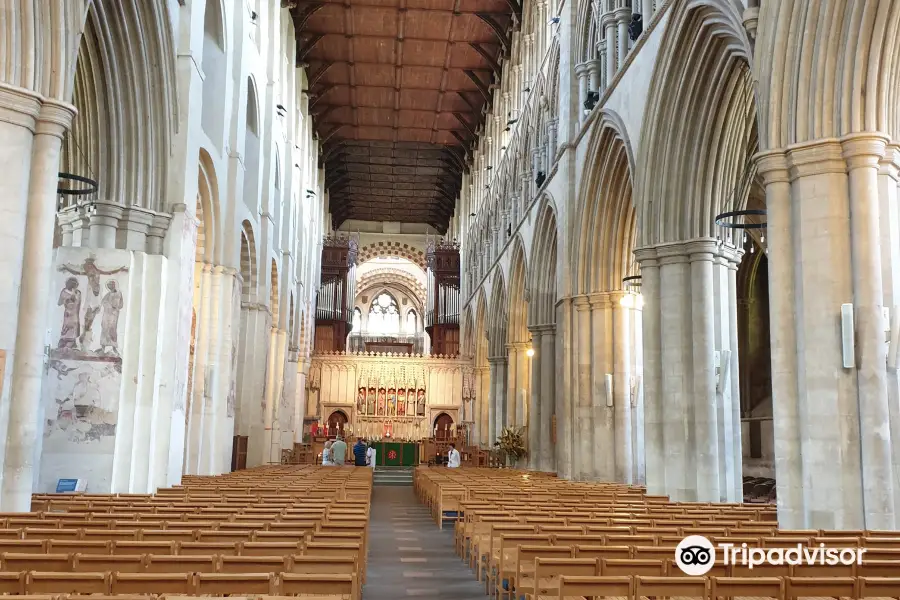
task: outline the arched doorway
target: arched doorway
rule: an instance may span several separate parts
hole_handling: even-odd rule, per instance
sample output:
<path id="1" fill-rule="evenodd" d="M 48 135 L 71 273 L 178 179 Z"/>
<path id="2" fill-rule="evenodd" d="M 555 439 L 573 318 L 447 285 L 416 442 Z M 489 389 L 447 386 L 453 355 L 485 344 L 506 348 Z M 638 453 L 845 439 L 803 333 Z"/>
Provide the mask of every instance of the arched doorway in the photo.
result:
<path id="1" fill-rule="evenodd" d="M 442 413 L 434 420 L 433 429 L 436 440 L 446 440 L 452 437 L 451 432 L 451 428 L 453 425 L 453 420 L 447 413 Z"/>
<path id="2" fill-rule="evenodd" d="M 326 425 L 326 434 L 329 438 L 333 438 L 339 435 L 344 436 L 344 431 L 348 421 L 347 415 L 342 411 L 338 410 L 333 412 L 328 418 Z"/>

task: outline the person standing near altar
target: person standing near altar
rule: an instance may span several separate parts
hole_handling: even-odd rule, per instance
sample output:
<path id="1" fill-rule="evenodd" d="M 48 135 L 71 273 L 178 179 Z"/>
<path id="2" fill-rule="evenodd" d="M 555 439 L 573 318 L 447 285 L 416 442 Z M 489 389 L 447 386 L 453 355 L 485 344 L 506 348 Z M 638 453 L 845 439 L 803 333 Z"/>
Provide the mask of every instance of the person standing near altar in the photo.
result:
<path id="1" fill-rule="evenodd" d="M 447 466 L 450 468 L 459 468 L 461 463 L 460 454 L 456 448 L 454 443 L 450 443 L 449 448 L 448 455 L 448 459 Z"/>
<path id="2" fill-rule="evenodd" d="M 338 435 L 332 446 L 332 464 L 336 466 L 344 466 L 347 453 L 347 446 L 340 435 Z"/>
<path id="3" fill-rule="evenodd" d="M 362 467 L 367 466 L 367 461 L 366 446 L 362 438 L 358 436 L 356 443 L 353 447 L 354 462 L 354 466 Z"/>
<path id="4" fill-rule="evenodd" d="M 371 443 L 370 443 L 368 448 L 366 452 L 366 456 L 367 466 L 368 466 L 374 469 L 376 465 L 376 459 L 377 451 Z"/>

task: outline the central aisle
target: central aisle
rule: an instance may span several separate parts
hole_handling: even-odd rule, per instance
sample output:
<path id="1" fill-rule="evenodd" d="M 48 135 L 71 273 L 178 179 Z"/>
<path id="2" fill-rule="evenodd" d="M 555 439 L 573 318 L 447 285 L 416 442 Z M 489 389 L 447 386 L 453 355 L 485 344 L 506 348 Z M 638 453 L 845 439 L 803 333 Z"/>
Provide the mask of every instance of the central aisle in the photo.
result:
<path id="1" fill-rule="evenodd" d="M 455 553 L 452 527 L 439 530 L 425 506 L 418 503 L 410 486 L 376 486 L 373 490 L 369 529 L 369 549 L 363 600 L 396 600 L 404 597 L 449 600 L 484 600 L 483 584 L 476 581 L 474 575 Z"/>

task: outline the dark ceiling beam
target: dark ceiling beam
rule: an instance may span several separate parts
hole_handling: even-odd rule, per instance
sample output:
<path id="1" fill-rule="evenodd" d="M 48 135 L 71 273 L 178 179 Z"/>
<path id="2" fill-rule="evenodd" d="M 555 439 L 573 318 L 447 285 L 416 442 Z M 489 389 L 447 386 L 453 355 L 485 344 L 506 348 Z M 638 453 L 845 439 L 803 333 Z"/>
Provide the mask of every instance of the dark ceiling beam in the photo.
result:
<path id="1" fill-rule="evenodd" d="M 479 43 L 469 42 L 469 45 L 490 65 L 496 80 L 499 81 L 502 71 L 500 64 Z"/>
<path id="2" fill-rule="evenodd" d="M 322 89 L 330 91 L 333 88 L 360 88 L 383 89 L 395 91 L 421 91 L 436 92 L 435 88 L 426 87 L 404 86 L 400 88 L 394 85 L 373 85 L 369 84 L 361 85 L 352 85 L 348 83 L 331 83 Z M 448 88 L 445 92 L 473 92 L 477 90 L 469 88 L 465 89 Z M 481 81 L 472 69 L 463 69 L 463 73 L 472 73 L 480 83 Z M 322 90 L 312 90 L 310 96 L 317 96 L 323 94 Z M 483 68 L 482 72 L 489 73 L 489 70 Z M 480 84 L 486 88 L 486 84 L 482 83 Z"/>
<path id="3" fill-rule="evenodd" d="M 324 38 L 324 34 L 315 34 L 310 40 L 305 43 L 302 47 L 298 48 L 297 61 L 298 65 L 307 63 L 306 58 L 320 40 Z"/>
<path id="4" fill-rule="evenodd" d="M 465 129 L 471 136 L 475 137 L 475 133 L 472 125 L 469 123 L 467 121 L 461 113 L 457 112 L 452 112 L 453 116 L 463 125 Z"/>
<path id="5" fill-rule="evenodd" d="M 326 5 L 320 1 L 306 4 L 292 11 L 293 22 L 294 20 L 295 31 L 302 31 L 306 26 L 311 16 Z"/>
<path id="6" fill-rule="evenodd" d="M 475 85 L 487 104 L 491 104 L 491 97 L 489 89 L 487 85 L 483 83 L 476 73 L 470 70 L 464 70 L 464 72 L 467 76 Z"/>
<path id="7" fill-rule="evenodd" d="M 348 125 L 343 124 L 339 124 L 333 128 L 326 134 L 322 136 L 322 143 L 326 143 L 332 137 L 333 137 L 336 132 L 342 129 Z"/>
<path id="8" fill-rule="evenodd" d="M 484 13 L 476 13 L 476 16 L 484 22 L 494 33 L 503 50 L 504 58 L 509 56 L 510 45 L 509 32 L 499 24 L 492 14 Z"/>
<path id="9" fill-rule="evenodd" d="M 383 67 L 390 66 L 385 63 L 361 61 L 356 60 L 352 61 L 339 59 L 329 59 L 321 61 L 325 64 L 346 65 L 352 67 Z M 456 71 L 462 71 L 467 68 L 473 71 L 487 73 L 494 71 L 493 64 L 490 68 L 482 66 L 472 67 L 467 67 L 461 66 L 457 67 L 451 66 L 447 70 Z M 442 67 L 421 67 L 436 70 L 442 70 Z M 310 66 L 316 66 L 319 61 L 313 60 Z M 480 46 L 484 50 L 483 46 L 488 44 L 474 44 Z M 489 45 L 499 48 L 497 45 L 491 44 Z M 492 57 L 490 60 L 496 62 Z"/>
<path id="10" fill-rule="evenodd" d="M 352 6 L 355 8 L 376 8 L 384 10 L 392 10 L 396 12 L 405 11 L 412 12 L 439 13 L 457 15 L 476 15 L 479 11 L 452 9 L 431 8 L 388 6 L 375 2 L 361 2 L 354 0 Z M 302 0 L 282 0 L 282 7 L 292 8 L 300 11 L 303 7 L 313 3 Z M 326 6 L 345 7 L 345 0 L 339 1 L 329 1 L 323 2 Z M 510 15 L 504 12 L 491 12 L 485 14 L 491 14 L 500 17 L 507 17 Z"/>
<path id="11" fill-rule="evenodd" d="M 324 105 L 323 110 L 312 114 L 313 118 L 316 120 L 317 124 L 322 125 L 325 118 L 340 107 L 340 105 Z"/>
<path id="12" fill-rule="evenodd" d="M 454 130 L 455 131 L 451 131 L 451 134 L 458 140 L 460 144 L 464 146 L 468 146 L 470 142 L 470 140 L 468 140 L 462 136 L 460 135 Z"/>
<path id="13" fill-rule="evenodd" d="M 315 92 L 310 91 L 309 94 L 310 95 L 309 110 L 311 111 L 321 99 L 329 92 L 334 88 L 339 87 L 335 84 L 330 84 Z"/>
<path id="14" fill-rule="evenodd" d="M 332 62 L 323 63 L 323 64 L 308 80 L 308 88 L 313 88 L 321 79 L 334 63 Z"/>

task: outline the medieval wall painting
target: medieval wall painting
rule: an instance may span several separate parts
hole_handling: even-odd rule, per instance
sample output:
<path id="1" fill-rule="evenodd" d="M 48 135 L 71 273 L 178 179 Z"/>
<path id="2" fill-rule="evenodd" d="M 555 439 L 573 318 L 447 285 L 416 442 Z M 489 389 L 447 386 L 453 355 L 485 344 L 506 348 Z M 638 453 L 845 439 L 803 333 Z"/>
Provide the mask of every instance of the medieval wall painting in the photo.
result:
<path id="1" fill-rule="evenodd" d="M 125 251 L 103 251 L 101 259 L 86 249 L 64 248 L 57 251 L 52 287 L 55 302 L 51 301 L 49 322 L 51 347 L 43 401 L 43 448 L 39 491 L 47 492 L 55 489 L 56 480 L 63 477 L 88 479 L 88 492 L 108 492 L 110 487 L 117 421 L 122 380 L 122 356 L 131 254 Z"/>

